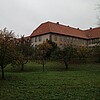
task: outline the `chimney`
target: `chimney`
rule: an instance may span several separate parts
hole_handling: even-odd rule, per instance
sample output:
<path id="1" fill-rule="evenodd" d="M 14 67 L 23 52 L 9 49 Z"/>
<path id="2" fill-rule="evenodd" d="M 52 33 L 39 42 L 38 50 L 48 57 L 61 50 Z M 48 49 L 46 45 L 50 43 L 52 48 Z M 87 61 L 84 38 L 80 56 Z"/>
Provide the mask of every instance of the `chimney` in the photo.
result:
<path id="1" fill-rule="evenodd" d="M 76 29 L 79 30 L 79 28 Z"/>
<path id="2" fill-rule="evenodd" d="M 59 25 L 59 22 L 56 23 Z"/>

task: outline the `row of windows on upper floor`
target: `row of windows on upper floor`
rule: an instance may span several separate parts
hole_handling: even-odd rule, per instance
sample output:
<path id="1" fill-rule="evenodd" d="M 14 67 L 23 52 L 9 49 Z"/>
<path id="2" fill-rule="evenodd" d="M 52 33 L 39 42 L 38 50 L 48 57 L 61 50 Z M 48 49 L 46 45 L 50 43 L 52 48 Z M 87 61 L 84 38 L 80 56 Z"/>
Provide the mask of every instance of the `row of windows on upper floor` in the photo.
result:
<path id="1" fill-rule="evenodd" d="M 98 39 L 92 39 L 88 41 L 89 44 L 93 44 L 98 43 L 100 42 L 100 38 L 96 38 Z"/>
<path id="2" fill-rule="evenodd" d="M 59 36 L 55 35 L 54 37 L 54 41 L 58 41 L 58 39 L 61 41 L 67 42 L 68 41 L 72 41 L 70 42 L 74 41 L 81 42 L 85 44 L 86 42 L 86 40 L 72 37 L 64 36 Z M 89 44 L 93 44 L 99 42 L 100 40 L 100 38 L 96 39 L 93 39 L 88 41 Z M 39 37 L 35 37 L 35 42 L 41 42 L 42 40 L 42 36 L 37 36 Z"/>
<path id="3" fill-rule="evenodd" d="M 42 41 L 42 37 L 40 36 L 36 37 L 35 38 L 35 42 L 39 42 L 37 41 L 41 42 Z"/>
<path id="4" fill-rule="evenodd" d="M 65 41 L 63 42 L 69 41 L 67 40 L 74 41 L 83 42 L 85 45 L 86 41 L 87 40 L 76 38 L 72 37 L 62 36 L 58 37 L 58 36 L 55 35 L 54 37 L 54 41 L 57 41 L 59 37 L 59 40 L 61 41 Z M 100 38 L 96 38 L 98 39 L 93 39 L 88 41 L 89 44 L 92 44 L 100 42 Z"/>
<path id="5" fill-rule="evenodd" d="M 54 41 L 57 41 L 59 37 L 60 42 L 61 41 L 64 41 L 65 42 L 69 40 L 72 41 L 70 40 L 75 40 L 80 41 L 78 40 L 85 41 L 83 39 L 73 38 L 74 37 L 61 36 L 54 36 Z M 41 42 L 42 40 L 42 36 L 37 36 L 39 37 L 35 37 L 35 42 Z"/>
<path id="6" fill-rule="evenodd" d="M 73 40 L 77 41 L 75 40 L 80 41 L 85 44 L 87 42 L 85 40 L 76 38 L 64 36 L 54 36 L 54 41 L 57 41 L 59 37 L 60 42 L 61 41 L 68 42 L 68 41 L 72 42 Z M 35 42 L 41 42 L 42 40 L 42 36 L 37 36 L 39 37 L 35 37 Z"/>
<path id="7" fill-rule="evenodd" d="M 59 41 L 59 40 L 63 42 L 71 42 L 76 41 L 74 42 L 79 42 L 79 41 L 85 44 L 86 42 L 86 40 L 77 38 L 65 36 L 57 36 L 55 34 L 54 38 L 54 41 Z"/>

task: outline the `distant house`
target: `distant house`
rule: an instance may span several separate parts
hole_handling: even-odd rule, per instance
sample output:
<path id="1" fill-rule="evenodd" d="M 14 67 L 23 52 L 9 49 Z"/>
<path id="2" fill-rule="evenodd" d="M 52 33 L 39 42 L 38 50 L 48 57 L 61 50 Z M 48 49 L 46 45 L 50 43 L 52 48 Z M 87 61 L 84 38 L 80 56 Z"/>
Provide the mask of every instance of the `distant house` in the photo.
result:
<path id="1" fill-rule="evenodd" d="M 99 40 L 100 42 L 100 27 L 96 28 L 91 29 L 93 28 L 91 28 L 87 30 L 80 30 L 78 27 L 77 29 L 72 27 L 59 24 L 59 22 L 55 23 L 51 22 L 45 22 L 47 23 L 42 23 L 39 27 L 34 30 L 30 36 L 32 44 L 33 45 L 35 46 L 41 43 L 43 43 L 43 41 L 47 40 L 45 39 L 51 40 L 57 44 L 57 46 L 62 47 L 68 44 L 78 45 L 79 46 L 94 46 Z"/>

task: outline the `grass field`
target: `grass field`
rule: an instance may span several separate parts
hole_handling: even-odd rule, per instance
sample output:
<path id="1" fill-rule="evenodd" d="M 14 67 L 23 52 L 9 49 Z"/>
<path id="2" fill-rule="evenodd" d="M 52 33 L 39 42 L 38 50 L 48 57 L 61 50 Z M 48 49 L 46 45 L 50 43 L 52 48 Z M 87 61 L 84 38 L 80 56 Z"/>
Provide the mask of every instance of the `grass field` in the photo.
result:
<path id="1" fill-rule="evenodd" d="M 12 70 L 12 68 L 8 67 L 5 70 L 5 74 L 6 80 L 0 80 L 0 100 L 100 100 L 100 64 L 83 64 L 77 65 L 79 64 L 70 65 L 68 70 L 65 69 L 64 65 L 59 63 L 54 62 L 50 62 L 46 64 L 45 68 L 45 72 L 42 72 L 42 66 L 38 64 L 34 63 L 29 63 L 26 65 L 25 66 L 25 71 L 23 72 L 18 71 L 20 70 Z M 1 78 L 1 73 L 0 76 Z"/>

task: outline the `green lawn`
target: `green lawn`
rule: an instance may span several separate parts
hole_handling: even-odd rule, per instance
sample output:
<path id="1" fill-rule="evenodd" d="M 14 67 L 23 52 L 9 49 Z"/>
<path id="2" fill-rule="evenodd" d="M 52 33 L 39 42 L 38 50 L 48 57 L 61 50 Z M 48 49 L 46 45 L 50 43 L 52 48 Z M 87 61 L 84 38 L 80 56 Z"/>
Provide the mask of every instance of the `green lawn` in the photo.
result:
<path id="1" fill-rule="evenodd" d="M 15 70 L 12 70 L 12 68 L 8 67 L 5 69 L 5 74 L 6 80 L 0 80 L 0 100 L 100 100 L 100 64 L 90 64 L 70 65 L 68 70 L 65 69 L 64 65 L 59 63 L 54 62 L 50 62 L 46 64 L 44 74 L 42 71 L 42 66 L 38 64 L 34 63 L 29 63 L 26 65 L 25 66 L 25 70 L 24 72 L 20 72 L 17 68 L 15 72 Z M 1 73 L 0 76 L 1 78 Z"/>

